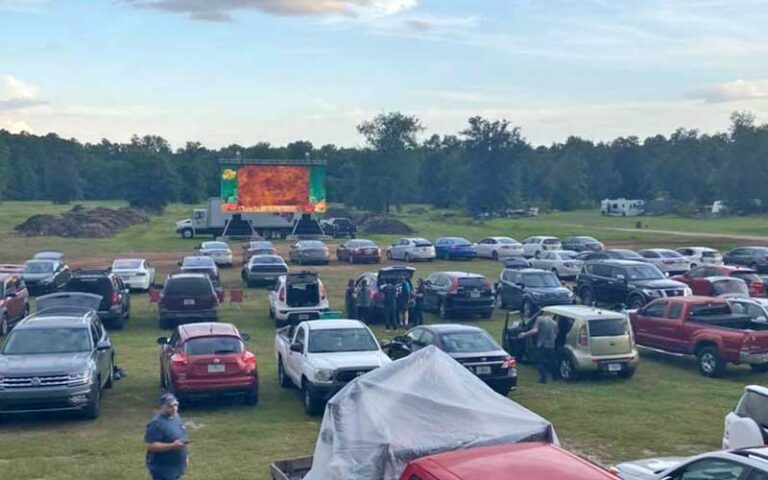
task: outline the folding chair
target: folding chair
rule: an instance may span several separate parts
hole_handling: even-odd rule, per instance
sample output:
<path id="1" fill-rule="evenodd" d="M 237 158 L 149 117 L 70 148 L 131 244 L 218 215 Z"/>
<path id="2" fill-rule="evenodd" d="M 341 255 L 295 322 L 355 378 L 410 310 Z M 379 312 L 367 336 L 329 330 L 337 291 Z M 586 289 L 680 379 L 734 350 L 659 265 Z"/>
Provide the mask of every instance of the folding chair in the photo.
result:
<path id="1" fill-rule="evenodd" d="M 150 288 L 149 292 L 149 303 L 152 304 L 158 304 L 160 299 L 160 291 L 154 288 Z"/>
<path id="2" fill-rule="evenodd" d="M 229 293 L 230 303 L 235 305 L 235 307 L 239 310 L 241 305 L 244 300 L 245 295 L 243 289 L 231 289 Z"/>

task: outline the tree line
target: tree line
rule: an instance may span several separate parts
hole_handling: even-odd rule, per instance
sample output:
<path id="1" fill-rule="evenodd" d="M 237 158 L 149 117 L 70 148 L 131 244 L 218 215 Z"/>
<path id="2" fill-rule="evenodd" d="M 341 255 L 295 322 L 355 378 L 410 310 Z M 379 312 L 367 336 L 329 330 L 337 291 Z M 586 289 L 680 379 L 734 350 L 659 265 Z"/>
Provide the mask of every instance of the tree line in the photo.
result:
<path id="1" fill-rule="evenodd" d="M 561 143 L 535 147 L 525 139 L 520 128 L 505 120 L 491 120 L 479 117 L 470 118 L 465 129 L 454 135 L 433 135 L 420 141 L 424 127 L 418 118 L 397 112 L 379 115 L 357 127 L 366 146 L 354 149 L 329 145 L 318 147 L 307 141 L 296 141 L 281 147 L 262 142 L 252 146 L 231 145 L 214 151 L 191 141 L 182 148 L 174 149 L 160 136 L 135 136 L 127 143 L 114 143 L 105 139 L 95 145 L 61 138 L 54 134 L 39 136 L 26 133 L 13 134 L 0 129 L 0 200 L 50 200 L 61 204 L 79 200 L 127 200 L 133 206 L 158 210 L 170 202 L 197 203 L 219 194 L 218 159 L 232 157 L 286 159 L 313 157 L 327 160 L 327 201 L 385 213 L 406 203 L 421 203 L 443 208 L 462 208 L 474 214 L 528 206 L 567 210 L 595 206 L 604 198 L 668 199 L 690 206 L 709 204 L 721 199 L 736 213 L 768 209 L 768 125 L 758 125 L 750 113 L 733 113 L 728 132 L 709 134 L 680 128 L 667 137 L 661 134 L 649 138 L 621 137 L 609 142 L 594 142 L 573 136 Z"/>

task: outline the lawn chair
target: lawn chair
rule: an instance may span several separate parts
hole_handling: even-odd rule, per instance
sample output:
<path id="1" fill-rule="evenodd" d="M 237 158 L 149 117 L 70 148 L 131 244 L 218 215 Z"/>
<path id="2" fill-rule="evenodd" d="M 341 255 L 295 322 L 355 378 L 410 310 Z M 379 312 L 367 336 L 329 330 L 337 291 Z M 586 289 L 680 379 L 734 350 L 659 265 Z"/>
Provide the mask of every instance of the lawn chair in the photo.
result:
<path id="1" fill-rule="evenodd" d="M 158 304 L 160 300 L 160 291 L 154 288 L 150 288 L 148 294 L 149 292 L 149 303 L 152 304 Z"/>
<path id="2" fill-rule="evenodd" d="M 241 289 L 231 289 L 229 293 L 230 303 L 235 305 L 235 307 L 239 310 L 241 305 L 244 300 L 244 291 Z"/>

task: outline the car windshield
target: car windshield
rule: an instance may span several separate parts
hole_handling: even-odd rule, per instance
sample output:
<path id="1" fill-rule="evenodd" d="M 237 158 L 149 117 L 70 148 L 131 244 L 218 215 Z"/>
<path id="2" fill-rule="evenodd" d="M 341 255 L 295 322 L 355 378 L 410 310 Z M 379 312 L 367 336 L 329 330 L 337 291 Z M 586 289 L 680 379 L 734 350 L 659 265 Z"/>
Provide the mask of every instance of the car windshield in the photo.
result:
<path id="1" fill-rule="evenodd" d="M 498 243 L 503 244 L 511 245 L 515 245 L 519 244 L 519 242 L 513 239 L 505 237 L 502 237 L 497 239 Z"/>
<path id="2" fill-rule="evenodd" d="M 99 295 L 104 295 L 112 292 L 112 284 L 109 278 L 105 277 L 92 277 L 90 278 L 71 278 L 65 285 L 65 291 L 72 292 L 80 292 L 91 293 Z"/>
<path id="3" fill-rule="evenodd" d="M 216 355 L 241 353 L 243 348 L 242 342 L 238 338 L 231 336 L 213 336 L 211 337 L 204 337 L 189 339 L 185 344 L 185 350 L 188 355 Z"/>
<path id="4" fill-rule="evenodd" d="M 307 241 L 299 243 L 299 248 L 312 249 L 323 249 L 325 248 L 325 244 L 319 241 Z"/>
<path id="5" fill-rule="evenodd" d="M 739 403 L 735 411 L 736 415 L 743 418 L 750 418 L 763 428 L 768 428 L 768 397 L 762 395 L 751 391 L 747 391 Z"/>
<path id="6" fill-rule="evenodd" d="M 478 331 L 468 331 L 466 332 L 457 332 L 445 333 L 440 336 L 441 343 L 444 351 L 448 353 L 464 353 L 487 352 L 501 349 L 492 338 L 486 332 Z"/>
<path id="7" fill-rule="evenodd" d="M 679 253 L 675 251 L 669 250 L 666 250 L 658 252 L 662 257 L 667 258 L 671 258 L 676 259 L 683 258 L 683 256 Z"/>
<path id="8" fill-rule="evenodd" d="M 66 353 L 87 352 L 91 350 L 90 331 L 86 328 L 41 328 L 37 329 L 31 329 L 13 330 L 2 350 L 4 355 L 22 355 Z"/>
<path id="9" fill-rule="evenodd" d="M 555 245 L 560 243 L 561 242 L 557 239 L 544 239 L 542 243 L 544 244 L 551 245 Z"/>
<path id="10" fill-rule="evenodd" d="M 251 262 L 254 264 L 280 264 L 284 263 L 281 257 L 271 256 L 260 256 L 256 257 L 253 257 Z"/>
<path id="11" fill-rule="evenodd" d="M 41 273 L 49 273 L 53 271 L 53 263 L 44 261 L 30 261 L 25 263 L 24 273 L 36 274 Z"/>
<path id="12" fill-rule="evenodd" d="M 202 248 L 206 250 L 227 250 L 230 248 L 229 247 L 226 243 L 222 242 L 206 242 L 202 244 Z"/>
<path id="13" fill-rule="evenodd" d="M 213 259 L 209 257 L 195 256 L 197 257 L 185 257 L 182 264 L 182 267 L 187 268 L 211 268 L 216 266 Z"/>
<path id="14" fill-rule="evenodd" d="M 169 295 L 188 295 L 192 296 L 201 295 L 212 294 L 212 287 L 210 281 L 206 278 L 175 278 L 167 281 L 163 291 L 164 294 Z"/>
<path id="15" fill-rule="evenodd" d="M 349 352 L 360 351 L 374 351 L 378 350 L 377 344 L 367 329 L 363 328 L 347 328 L 343 329 L 321 329 L 311 331 L 309 338 L 309 345 L 308 352 L 313 353 Z"/>
<path id="16" fill-rule="evenodd" d="M 112 265 L 113 270 L 128 269 L 140 269 L 142 262 L 141 260 L 115 260 Z"/>
<path id="17" fill-rule="evenodd" d="M 737 279 L 722 279 L 713 283 L 713 289 L 716 295 L 735 294 L 739 294 L 748 297 L 749 293 L 748 287 L 744 281 Z"/>
<path id="18" fill-rule="evenodd" d="M 629 280 L 649 280 L 666 279 L 665 275 L 656 267 L 652 265 L 647 265 L 643 266 L 637 266 L 627 267 L 625 271 Z"/>
<path id="19" fill-rule="evenodd" d="M 467 278 L 460 278 L 458 282 L 460 287 L 470 289 L 479 289 L 481 290 L 490 289 L 490 284 L 485 278 L 481 277 L 469 277 Z"/>
<path id="20" fill-rule="evenodd" d="M 609 318 L 607 319 L 597 319 L 589 320 L 589 333 L 590 337 L 597 337 L 620 336 L 628 334 L 628 321 L 624 318 Z"/>
<path id="21" fill-rule="evenodd" d="M 546 287 L 559 287 L 561 285 L 556 276 L 549 272 L 542 272 L 540 273 L 530 273 L 523 275 L 524 285 L 527 287 L 537 288 Z"/>

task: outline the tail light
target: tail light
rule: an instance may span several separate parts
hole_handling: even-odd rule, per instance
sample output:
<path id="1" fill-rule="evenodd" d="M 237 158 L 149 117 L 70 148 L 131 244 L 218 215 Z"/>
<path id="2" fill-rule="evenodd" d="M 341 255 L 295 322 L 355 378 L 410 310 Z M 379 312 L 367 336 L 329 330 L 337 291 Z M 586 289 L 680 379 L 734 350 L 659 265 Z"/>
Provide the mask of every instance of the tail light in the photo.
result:
<path id="1" fill-rule="evenodd" d="M 587 345 L 588 347 L 588 341 L 586 325 L 582 325 L 579 330 L 578 335 L 578 345 L 586 347 Z"/>
<path id="2" fill-rule="evenodd" d="M 516 368 L 517 365 L 516 360 L 514 357 L 507 357 L 503 362 L 501 366 L 502 369 L 505 369 Z"/>
<path id="3" fill-rule="evenodd" d="M 750 352 L 754 350 L 758 351 L 761 349 L 759 344 L 757 343 L 757 339 L 754 335 L 748 334 L 750 335 L 746 335 L 742 342 L 741 350 L 746 352 Z"/>
<path id="4" fill-rule="evenodd" d="M 453 294 L 457 294 L 459 289 L 459 283 L 457 278 L 453 278 L 451 284 L 451 285 L 448 290 L 448 293 Z"/>
<path id="5" fill-rule="evenodd" d="M 372 291 L 370 294 L 371 299 L 374 300 L 379 300 L 381 297 L 380 293 L 376 291 Z"/>
<path id="6" fill-rule="evenodd" d="M 244 351 L 242 355 L 242 360 L 245 365 L 247 371 L 251 372 L 256 369 L 256 356 L 252 353 L 248 351 Z"/>
<path id="7" fill-rule="evenodd" d="M 118 293 L 114 292 L 112 295 L 111 299 L 111 303 L 114 305 L 119 303 L 120 298 Z"/>
<path id="8" fill-rule="evenodd" d="M 181 353 L 177 353 L 177 354 L 172 355 L 171 360 L 173 366 L 176 367 L 184 367 L 188 366 L 189 363 L 188 358 L 185 354 Z"/>
<path id="9" fill-rule="evenodd" d="M 282 288 L 279 290 L 279 294 L 278 297 L 280 302 L 285 302 L 285 290 L 286 289 Z"/>

